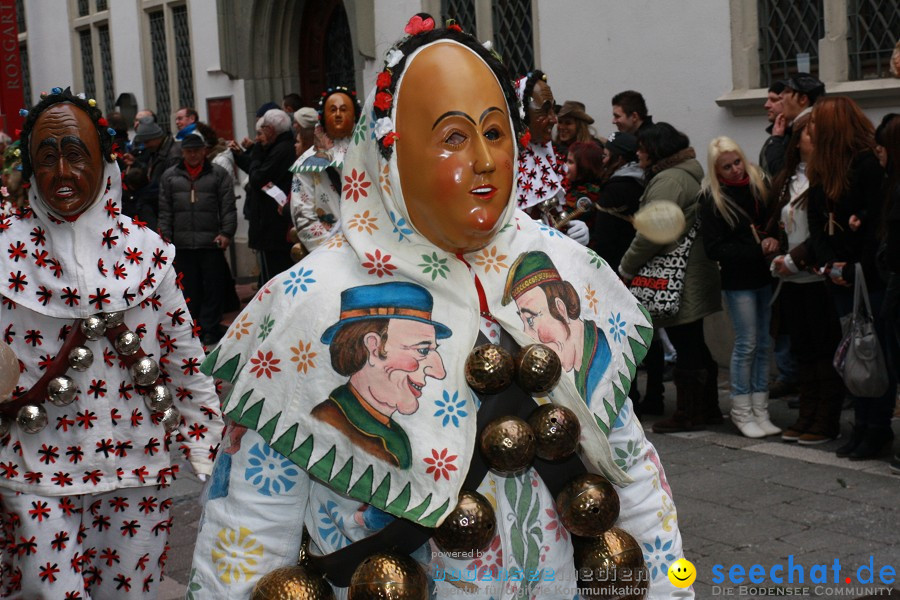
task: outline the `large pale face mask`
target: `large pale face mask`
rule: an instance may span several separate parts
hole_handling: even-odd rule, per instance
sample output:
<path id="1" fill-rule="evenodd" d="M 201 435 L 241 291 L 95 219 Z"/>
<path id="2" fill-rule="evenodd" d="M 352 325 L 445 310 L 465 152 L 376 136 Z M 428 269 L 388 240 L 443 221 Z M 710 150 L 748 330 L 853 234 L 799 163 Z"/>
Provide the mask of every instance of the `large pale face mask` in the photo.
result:
<path id="1" fill-rule="evenodd" d="M 425 48 L 415 57 L 404 74 L 396 106 L 397 158 L 402 191 L 412 224 L 435 245 L 449 252 L 464 253 L 475 251 L 488 245 L 501 225 L 501 218 L 511 194 L 514 180 L 513 166 L 515 146 L 505 99 L 499 84 L 488 66 L 473 52 L 456 44 L 440 43 Z"/>
<path id="2" fill-rule="evenodd" d="M 69 103 L 62 103 L 50 107 L 39 116 L 31 133 L 29 150 L 38 191 L 51 209 L 60 216 L 75 216 L 90 207 L 100 191 L 103 172 L 103 162 L 97 130 L 90 118 L 83 110 Z"/>
<path id="3" fill-rule="evenodd" d="M 325 126 L 327 134 L 333 139 L 337 139 L 349 137 L 352 133 L 355 122 L 355 110 L 354 105 L 350 97 L 342 93 L 334 93 L 328 97 L 324 106 Z"/>

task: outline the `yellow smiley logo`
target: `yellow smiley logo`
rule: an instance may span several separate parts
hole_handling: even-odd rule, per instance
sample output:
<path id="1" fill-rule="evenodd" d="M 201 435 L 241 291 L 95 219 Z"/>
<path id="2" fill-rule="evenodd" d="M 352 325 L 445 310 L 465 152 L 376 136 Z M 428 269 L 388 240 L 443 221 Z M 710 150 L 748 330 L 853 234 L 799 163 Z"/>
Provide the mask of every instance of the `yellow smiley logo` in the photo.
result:
<path id="1" fill-rule="evenodd" d="M 682 558 L 671 564 L 668 571 L 668 577 L 673 586 L 680 588 L 685 588 L 690 586 L 695 581 L 697 573 L 695 566 L 688 560 Z"/>

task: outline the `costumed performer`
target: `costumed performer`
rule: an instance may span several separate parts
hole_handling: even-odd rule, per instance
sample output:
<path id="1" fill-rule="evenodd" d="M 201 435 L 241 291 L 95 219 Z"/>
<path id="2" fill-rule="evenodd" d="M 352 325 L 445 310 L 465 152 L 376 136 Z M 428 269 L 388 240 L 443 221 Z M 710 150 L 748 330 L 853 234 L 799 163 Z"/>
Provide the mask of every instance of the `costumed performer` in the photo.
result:
<path id="1" fill-rule="evenodd" d="M 345 87 L 333 87 L 323 93 L 319 103 L 318 117 L 328 141 L 328 148 L 323 148 L 319 140 L 299 157 L 291 168 L 293 174 L 290 203 L 291 216 L 299 239 L 307 251 L 312 251 L 340 229 L 340 216 L 339 203 L 342 184 L 342 166 L 360 111 L 355 92 Z M 364 118 L 360 135 L 366 135 Z"/>
<path id="2" fill-rule="evenodd" d="M 1 287 L 0 326 L 20 362 L 21 377 L 11 399 L 1 404 L 0 465 L 0 499 L 4 538 L 2 546 L 2 596 L 9 598 L 156 598 L 168 549 L 167 539 L 172 523 L 169 487 L 177 474 L 169 449 L 178 445 L 199 477 L 210 474 L 223 427 L 213 380 L 198 370 L 204 355 L 172 267 L 175 249 L 144 225 L 120 215 L 121 173 L 111 153 L 113 136 L 94 100 L 72 95 L 69 89 L 54 88 L 27 114 L 22 135 L 23 176 L 29 183 L 29 206 L 0 221 L 0 243 L 10 251 L 0 254 L 0 265 L 10 284 Z"/>
<path id="3" fill-rule="evenodd" d="M 362 111 L 382 134 L 354 136 L 345 160 L 341 232 L 261 289 L 202 368 L 235 384 L 223 408 L 234 424 L 227 448 L 217 458 L 195 548 L 191 587 L 193 598 L 247 598 L 260 578 L 274 569 L 296 564 L 305 526 L 312 560 L 332 563 L 331 581 L 347 580 L 358 563 L 334 565 L 334 558 L 405 522 L 430 528 L 441 524 L 457 504 L 463 484 L 481 460 L 476 445 L 481 411 L 490 410 L 466 383 L 466 357 L 479 339 L 509 338 L 522 347 L 540 340 L 558 351 L 564 372 L 555 388 L 536 402 L 559 404 L 573 412 L 582 426 L 577 464 L 618 484 L 621 509 L 618 524 L 638 539 L 645 560 L 652 598 L 693 597 L 690 589 L 674 589 L 667 577 L 668 566 L 683 555 L 673 499 L 655 449 L 646 439 L 627 398 L 627 387 L 653 333 L 645 312 L 598 255 L 516 210 L 516 136 L 521 127 L 518 102 L 503 65 L 473 38 L 453 29 L 435 29 L 431 17 L 417 14 L 406 27 L 410 35 L 388 51 L 385 68 Z M 539 468 L 526 468 L 510 476 L 489 470 L 469 488 L 483 495 L 496 513 L 497 531 L 481 553 L 453 557 L 425 544 L 410 553 L 430 571 L 467 573 L 464 581 L 430 577 L 436 598 L 464 592 L 475 598 L 541 597 L 540 581 L 502 577 L 512 569 L 550 574 L 554 581 L 575 584 L 572 535 L 562 526 L 554 498 Z M 337 597 L 346 597 L 347 583 L 332 586 Z"/>

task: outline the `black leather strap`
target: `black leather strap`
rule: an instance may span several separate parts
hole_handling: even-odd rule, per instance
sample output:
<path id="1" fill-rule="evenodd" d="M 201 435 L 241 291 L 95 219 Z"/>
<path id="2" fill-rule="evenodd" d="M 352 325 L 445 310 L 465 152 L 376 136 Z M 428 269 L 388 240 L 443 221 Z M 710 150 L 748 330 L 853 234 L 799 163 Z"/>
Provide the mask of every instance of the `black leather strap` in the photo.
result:
<path id="1" fill-rule="evenodd" d="M 410 554 L 426 543 L 432 535 L 433 530 L 404 519 L 396 519 L 377 533 L 324 556 L 308 555 L 310 565 L 321 573 L 334 585 L 348 588 L 353 573 L 361 562 L 375 553 L 388 551 L 405 554 Z M 500 417 L 514 415 L 526 420 L 537 406 L 533 398 L 515 384 L 496 395 L 478 395 L 481 402 L 477 415 L 477 441 L 487 424 Z M 546 461 L 535 457 L 533 465 L 554 498 L 568 482 L 587 471 L 576 453 L 561 461 Z M 462 489 L 476 490 L 489 470 L 477 444 Z M 500 344 L 514 355 L 519 348 L 508 334 L 501 330 Z M 490 343 L 480 332 L 475 345 Z"/>

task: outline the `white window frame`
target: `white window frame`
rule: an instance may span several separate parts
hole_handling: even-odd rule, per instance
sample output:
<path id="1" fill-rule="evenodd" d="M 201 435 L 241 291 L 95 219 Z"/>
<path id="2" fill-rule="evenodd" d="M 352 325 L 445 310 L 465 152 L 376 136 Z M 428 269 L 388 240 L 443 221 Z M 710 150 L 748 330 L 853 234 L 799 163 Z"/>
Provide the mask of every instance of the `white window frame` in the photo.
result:
<path id="1" fill-rule="evenodd" d="M 105 105 L 104 83 L 100 49 L 100 42 L 99 29 L 104 26 L 109 27 L 109 1 L 106 10 L 97 12 L 95 0 L 90 0 L 88 4 L 88 15 L 82 17 L 78 16 L 77 0 L 69 0 L 69 6 L 70 24 L 73 34 L 71 38 L 75 89 L 71 90 L 76 93 L 85 91 L 84 74 L 82 60 L 80 32 L 90 29 L 91 35 L 92 59 L 95 81 L 95 100 L 101 111 L 105 113 L 113 111 L 114 107 Z M 113 79 L 113 89 L 115 89 L 114 68 L 114 57 L 111 47 L 110 51 L 112 64 L 111 72 Z M 109 29 L 111 45 L 112 29 Z"/>
<path id="2" fill-rule="evenodd" d="M 170 131 L 177 131 L 174 122 L 174 114 L 180 107 L 180 87 L 178 78 L 174 20 L 172 13 L 173 8 L 186 6 L 189 28 L 192 21 L 192 17 L 190 3 L 183 0 L 141 0 L 142 39 L 143 73 L 145 96 L 143 107 L 152 105 L 159 121 L 169 123 Z M 156 106 L 156 84 L 153 73 L 152 47 L 150 33 L 150 13 L 163 10 L 166 41 L 167 73 L 169 85 L 169 97 L 170 115 L 160 115 Z M 195 76 L 193 83 L 193 96 L 197 102 L 196 85 L 195 53 L 192 36 L 190 36 L 191 56 L 191 69 Z"/>
<path id="3" fill-rule="evenodd" d="M 848 0 L 824 0 L 824 37 L 818 41 L 819 78 L 824 82 L 827 94 L 840 94 L 849 96 L 865 107 L 896 105 L 900 89 L 900 79 L 894 78 L 869 79 L 854 81 L 849 80 L 848 32 Z M 758 5 L 756 0 L 730 0 L 732 76 L 733 89 L 716 100 L 717 105 L 729 108 L 736 116 L 760 114 L 768 89 L 757 87 L 760 75 Z"/>

